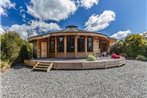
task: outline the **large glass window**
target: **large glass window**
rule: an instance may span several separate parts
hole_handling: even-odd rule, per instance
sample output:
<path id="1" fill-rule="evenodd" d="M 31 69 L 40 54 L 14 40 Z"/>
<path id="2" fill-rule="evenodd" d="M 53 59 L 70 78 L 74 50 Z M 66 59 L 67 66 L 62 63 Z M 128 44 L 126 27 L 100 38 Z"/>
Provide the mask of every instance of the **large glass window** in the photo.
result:
<path id="1" fill-rule="evenodd" d="M 83 41 L 85 41 L 83 36 L 79 36 L 81 37 L 78 37 L 78 52 L 84 52 L 85 50 L 85 42 Z"/>
<path id="2" fill-rule="evenodd" d="M 68 36 L 67 39 L 67 52 L 74 52 L 75 47 L 74 43 L 75 41 L 74 40 L 74 36 Z"/>
<path id="3" fill-rule="evenodd" d="M 55 52 L 55 37 L 51 37 L 49 43 L 50 43 L 49 48 L 50 52 L 53 53 Z"/>
<path id="4" fill-rule="evenodd" d="M 87 51 L 89 52 L 93 52 L 93 38 L 92 37 L 88 37 L 87 40 Z"/>
<path id="5" fill-rule="evenodd" d="M 37 58 L 37 41 L 34 41 L 33 44 L 33 58 Z"/>
<path id="6" fill-rule="evenodd" d="M 63 36 L 59 36 L 58 38 L 57 36 L 57 51 L 60 52 L 64 52 L 64 37 Z"/>

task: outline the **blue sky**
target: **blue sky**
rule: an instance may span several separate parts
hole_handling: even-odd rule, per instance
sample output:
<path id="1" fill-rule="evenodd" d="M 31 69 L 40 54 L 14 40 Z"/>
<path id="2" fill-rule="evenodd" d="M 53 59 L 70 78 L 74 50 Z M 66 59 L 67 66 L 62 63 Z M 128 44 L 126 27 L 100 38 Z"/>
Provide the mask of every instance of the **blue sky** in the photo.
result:
<path id="1" fill-rule="evenodd" d="M 121 38 L 127 36 L 128 34 L 135 33 L 139 33 L 147 31 L 147 4 L 146 0 L 92 0 L 71 0 L 73 1 L 67 0 L 45 0 L 42 2 L 40 2 L 44 0 L 11 0 L 10 2 L 4 2 L 10 0 L 1 0 L 2 4 L 0 6 L 0 10 L 2 9 L 4 11 L 0 11 L 1 16 L 1 29 L 17 31 L 22 37 L 26 35 L 30 28 L 35 35 L 42 33 L 46 33 L 50 31 L 61 30 L 59 29 L 64 29 L 64 27 L 71 24 L 76 25 L 81 29 L 85 29 L 91 31 L 100 32 L 104 34 L 106 34 L 115 38 Z"/>

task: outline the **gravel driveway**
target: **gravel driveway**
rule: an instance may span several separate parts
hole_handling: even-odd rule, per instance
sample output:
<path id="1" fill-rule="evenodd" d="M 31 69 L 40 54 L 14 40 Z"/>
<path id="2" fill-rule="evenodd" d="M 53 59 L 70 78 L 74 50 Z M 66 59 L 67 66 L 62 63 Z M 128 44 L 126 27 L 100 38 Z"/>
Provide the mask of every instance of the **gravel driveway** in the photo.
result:
<path id="1" fill-rule="evenodd" d="M 135 61 L 131 60 L 127 60 L 126 65 L 121 67 L 108 69 L 85 70 L 52 70 L 48 73 L 44 72 L 35 72 L 30 70 L 32 69 L 28 68 L 19 66 L 14 69 L 12 69 L 9 71 L 1 74 L 2 78 L 2 98 L 147 98 L 147 62 Z"/>

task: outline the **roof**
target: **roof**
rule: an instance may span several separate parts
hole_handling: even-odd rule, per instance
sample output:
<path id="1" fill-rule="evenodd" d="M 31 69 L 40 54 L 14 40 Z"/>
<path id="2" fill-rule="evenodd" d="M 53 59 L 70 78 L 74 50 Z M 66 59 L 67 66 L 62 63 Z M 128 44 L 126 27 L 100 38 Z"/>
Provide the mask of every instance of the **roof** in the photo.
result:
<path id="1" fill-rule="evenodd" d="M 39 37 L 43 37 L 44 35 L 44 37 L 51 34 L 60 33 L 71 33 L 69 32 L 78 33 L 93 33 L 105 36 L 109 38 L 107 35 L 100 33 L 90 31 L 78 29 L 78 27 L 74 25 L 69 25 L 65 27 L 65 29 L 52 32 L 51 32 L 44 34 L 30 37 L 27 39 L 31 39 L 34 38 L 32 39 Z"/>

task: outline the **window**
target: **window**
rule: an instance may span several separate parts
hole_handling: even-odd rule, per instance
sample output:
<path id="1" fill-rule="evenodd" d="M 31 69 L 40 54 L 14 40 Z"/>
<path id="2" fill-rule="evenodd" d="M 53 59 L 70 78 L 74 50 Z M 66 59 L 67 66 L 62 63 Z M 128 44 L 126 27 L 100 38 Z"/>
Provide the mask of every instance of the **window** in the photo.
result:
<path id="1" fill-rule="evenodd" d="M 84 52 L 85 50 L 85 45 L 84 41 L 85 41 L 83 36 L 80 36 L 78 39 L 78 52 Z"/>
<path id="2" fill-rule="evenodd" d="M 60 52 L 64 52 L 64 37 L 63 36 L 59 36 L 58 38 L 57 36 L 57 51 Z"/>
<path id="3" fill-rule="evenodd" d="M 87 51 L 89 52 L 93 52 L 93 38 L 92 37 L 88 37 L 87 40 Z"/>
<path id="4" fill-rule="evenodd" d="M 50 43 L 49 47 L 51 48 L 49 48 L 51 53 L 54 53 L 55 51 L 55 37 L 51 37 L 49 43 Z"/>
<path id="5" fill-rule="evenodd" d="M 67 52 L 74 52 L 75 47 L 74 42 L 74 36 L 68 36 L 67 39 Z"/>
<path id="6" fill-rule="evenodd" d="M 33 43 L 33 58 L 37 58 L 37 42 L 35 40 Z"/>

